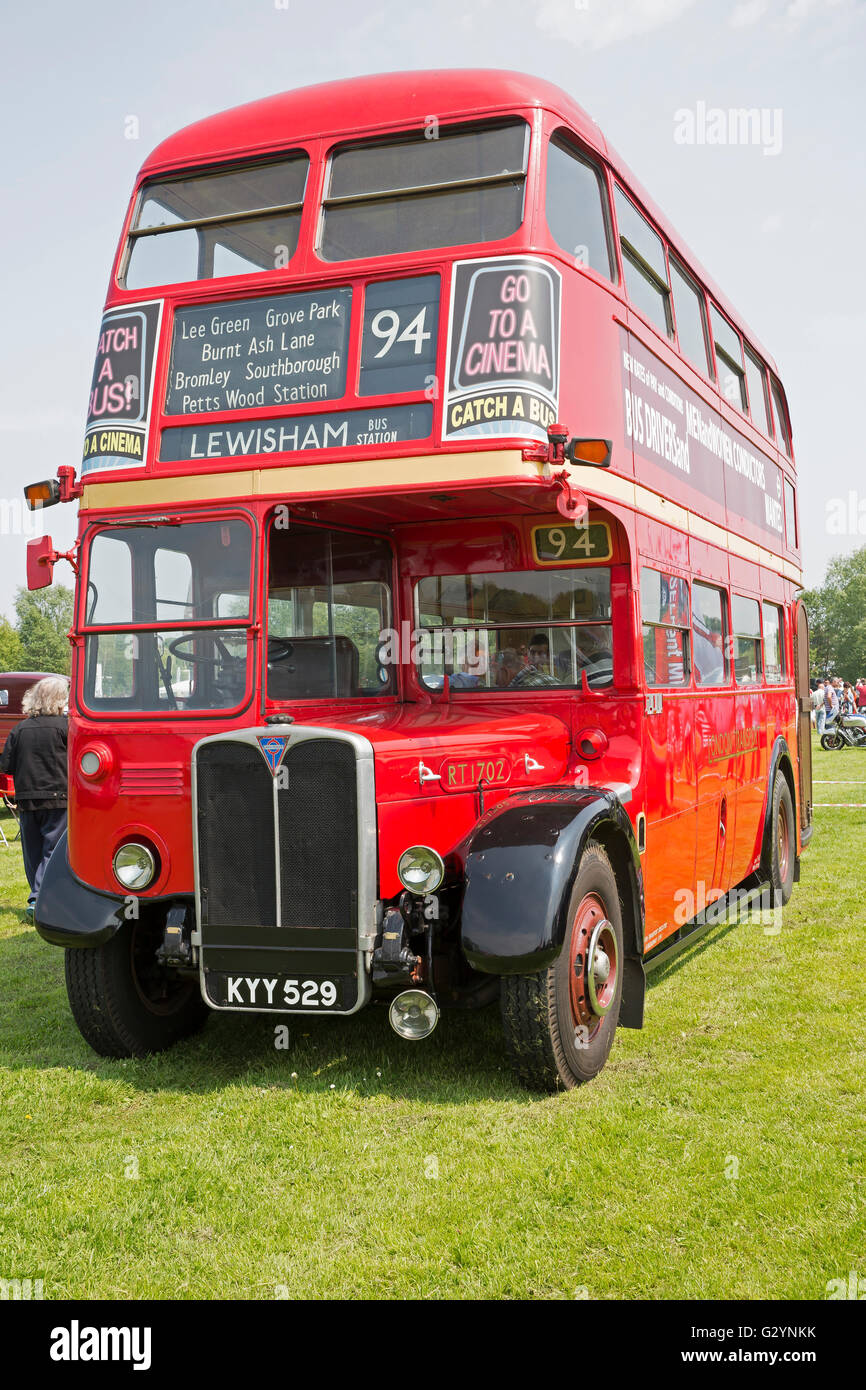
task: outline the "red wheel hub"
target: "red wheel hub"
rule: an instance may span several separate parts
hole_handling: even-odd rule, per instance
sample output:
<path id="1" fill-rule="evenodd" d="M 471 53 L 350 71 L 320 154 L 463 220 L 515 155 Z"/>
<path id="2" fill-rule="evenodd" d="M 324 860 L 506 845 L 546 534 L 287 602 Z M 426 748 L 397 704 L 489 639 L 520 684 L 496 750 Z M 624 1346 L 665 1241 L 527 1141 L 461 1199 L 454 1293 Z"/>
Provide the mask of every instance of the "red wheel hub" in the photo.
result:
<path id="1" fill-rule="evenodd" d="M 616 936 L 608 919 L 604 903 L 596 893 L 588 893 L 578 905 L 571 934 L 569 987 L 572 1016 L 576 1028 L 586 1029 L 589 1037 L 597 1030 L 614 1001 L 617 989 L 619 964 Z"/>

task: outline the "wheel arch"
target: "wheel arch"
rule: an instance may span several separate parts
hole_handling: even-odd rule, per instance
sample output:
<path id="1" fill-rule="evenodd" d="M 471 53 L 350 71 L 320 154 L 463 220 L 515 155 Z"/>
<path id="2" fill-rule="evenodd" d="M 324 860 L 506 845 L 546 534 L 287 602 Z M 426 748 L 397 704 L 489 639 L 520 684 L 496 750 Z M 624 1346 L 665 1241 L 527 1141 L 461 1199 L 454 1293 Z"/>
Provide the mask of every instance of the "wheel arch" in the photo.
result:
<path id="1" fill-rule="evenodd" d="M 568 905 L 586 845 L 596 842 L 605 850 L 615 877 L 623 916 L 626 962 L 621 1019 L 624 1026 L 642 1026 L 644 981 L 641 959 L 643 939 L 643 878 L 633 828 L 618 794 L 602 786 L 576 789 L 546 788 L 508 798 L 481 818 L 460 849 L 465 871 L 460 929 L 463 952 L 470 965 L 481 972 L 502 975 L 533 974 L 550 967 L 559 956 L 566 935 Z"/>
<path id="2" fill-rule="evenodd" d="M 787 740 L 781 734 L 775 740 L 768 765 L 767 783 L 765 797 L 760 862 L 762 872 L 770 873 L 773 835 L 772 815 L 775 780 L 778 775 L 784 776 L 791 796 L 794 818 L 793 830 L 796 844 L 796 828 L 799 823 L 799 805 L 793 761 Z"/>

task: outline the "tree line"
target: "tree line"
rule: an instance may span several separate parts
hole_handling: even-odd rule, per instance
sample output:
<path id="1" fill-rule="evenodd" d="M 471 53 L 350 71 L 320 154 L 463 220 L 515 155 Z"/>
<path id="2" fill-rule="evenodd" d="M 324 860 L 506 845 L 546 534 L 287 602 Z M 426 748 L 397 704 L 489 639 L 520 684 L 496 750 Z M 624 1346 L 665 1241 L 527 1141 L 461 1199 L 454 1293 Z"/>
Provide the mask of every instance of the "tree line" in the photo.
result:
<path id="1" fill-rule="evenodd" d="M 811 672 L 813 676 L 836 675 L 853 682 L 866 673 L 866 545 L 850 554 L 839 556 L 830 562 L 823 585 L 804 592 L 802 596 L 809 617 Z"/>
<path id="2" fill-rule="evenodd" d="M 73 594 L 70 589 L 56 585 L 33 592 L 19 587 L 15 600 L 15 621 L 0 616 L 0 672 L 27 671 L 50 672 L 69 675 L 72 651 L 67 636 L 73 617 Z"/>

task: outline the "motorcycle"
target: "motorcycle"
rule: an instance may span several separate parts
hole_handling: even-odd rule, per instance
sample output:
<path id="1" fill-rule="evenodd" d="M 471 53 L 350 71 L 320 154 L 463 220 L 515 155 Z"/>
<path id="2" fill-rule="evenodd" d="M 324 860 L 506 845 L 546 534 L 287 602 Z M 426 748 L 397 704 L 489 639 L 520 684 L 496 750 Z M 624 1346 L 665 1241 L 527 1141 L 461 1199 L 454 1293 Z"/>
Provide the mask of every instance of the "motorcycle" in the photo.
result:
<path id="1" fill-rule="evenodd" d="M 866 748 L 866 717 L 862 714 L 840 714 L 827 721 L 820 740 L 821 746 L 825 751 L 834 751 L 845 747 Z"/>

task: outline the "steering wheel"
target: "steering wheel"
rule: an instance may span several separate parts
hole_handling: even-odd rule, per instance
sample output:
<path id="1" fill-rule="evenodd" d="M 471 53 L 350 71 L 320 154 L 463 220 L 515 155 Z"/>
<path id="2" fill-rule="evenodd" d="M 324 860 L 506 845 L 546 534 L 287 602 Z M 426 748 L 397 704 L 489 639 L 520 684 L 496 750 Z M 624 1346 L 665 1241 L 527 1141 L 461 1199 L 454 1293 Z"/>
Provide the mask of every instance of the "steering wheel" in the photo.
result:
<path id="1" fill-rule="evenodd" d="M 287 639 L 278 637 L 269 637 L 267 641 L 267 661 L 269 666 L 289 659 L 294 653 L 293 643 Z"/>
<path id="2" fill-rule="evenodd" d="M 218 633 L 205 630 L 194 633 L 185 633 L 168 644 L 168 649 L 171 654 L 181 661 L 195 665 L 206 665 L 215 666 L 235 660 Z M 184 644 L 194 642 L 198 638 L 207 638 L 213 642 L 220 656 L 206 656 L 184 649 Z"/>

